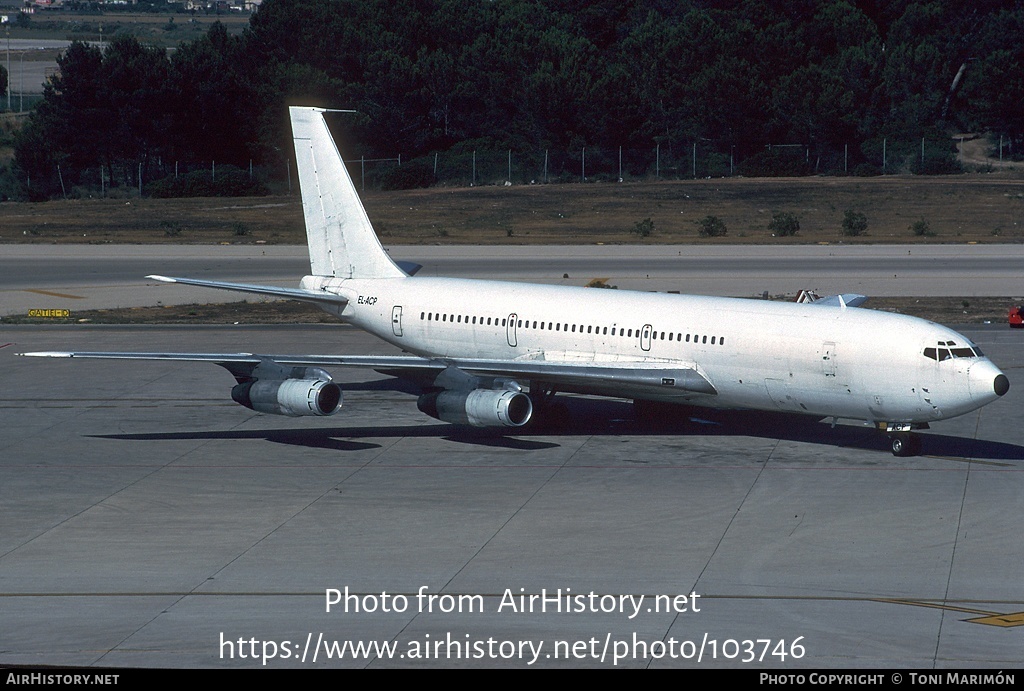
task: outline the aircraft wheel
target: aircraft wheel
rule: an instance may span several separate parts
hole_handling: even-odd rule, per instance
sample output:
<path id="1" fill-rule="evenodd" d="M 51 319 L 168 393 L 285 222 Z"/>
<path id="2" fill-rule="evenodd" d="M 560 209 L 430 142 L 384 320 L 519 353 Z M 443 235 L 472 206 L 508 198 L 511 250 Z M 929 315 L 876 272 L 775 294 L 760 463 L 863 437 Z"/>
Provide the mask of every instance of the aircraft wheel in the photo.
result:
<path id="1" fill-rule="evenodd" d="M 901 457 L 909 457 L 919 455 L 921 448 L 921 443 L 920 439 L 917 435 L 909 433 L 901 433 L 890 436 L 891 449 L 894 456 Z"/>
<path id="2" fill-rule="evenodd" d="M 548 408 L 547 415 L 552 429 L 559 430 L 564 430 L 572 427 L 572 417 L 567 405 L 563 403 L 555 403 Z"/>
<path id="3" fill-rule="evenodd" d="M 530 432 L 556 432 L 568 429 L 572 424 L 572 417 L 568 407 L 563 403 L 554 403 L 546 401 L 539 406 L 535 405 L 534 412 L 526 427 Z"/>
<path id="4" fill-rule="evenodd" d="M 689 422 L 692 409 L 688 406 L 681 404 L 635 399 L 633 405 L 636 421 L 640 428 L 651 431 L 677 430 L 686 426 Z"/>

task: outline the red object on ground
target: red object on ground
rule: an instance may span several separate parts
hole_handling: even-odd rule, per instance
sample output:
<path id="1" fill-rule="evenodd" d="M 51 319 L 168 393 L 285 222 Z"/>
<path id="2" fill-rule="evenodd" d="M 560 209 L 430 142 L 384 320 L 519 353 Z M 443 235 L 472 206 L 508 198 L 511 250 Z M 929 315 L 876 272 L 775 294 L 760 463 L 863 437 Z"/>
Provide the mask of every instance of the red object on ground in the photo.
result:
<path id="1" fill-rule="evenodd" d="M 1008 321 L 1011 328 L 1024 328 L 1024 307 L 1020 306 L 1014 306 L 1009 309 Z"/>

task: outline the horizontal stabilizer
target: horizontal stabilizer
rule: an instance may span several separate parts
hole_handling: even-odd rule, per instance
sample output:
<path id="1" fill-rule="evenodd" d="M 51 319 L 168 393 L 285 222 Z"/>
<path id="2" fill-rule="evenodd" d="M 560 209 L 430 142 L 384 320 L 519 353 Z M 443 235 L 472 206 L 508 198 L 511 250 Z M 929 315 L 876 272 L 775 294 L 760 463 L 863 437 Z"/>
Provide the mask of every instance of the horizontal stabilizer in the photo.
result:
<path id="1" fill-rule="evenodd" d="M 414 262 L 406 261 L 395 261 L 396 265 L 405 273 L 409 276 L 412 276 L 419 272 L 423 267 L 422 265 Z"/>
<path id="2" fill-rule="evenodd" d="M 150 275 L 146 278 L 168 283 L 176 283 L 249 293 L 321 304 L 338 305 L 344 305 L 349 301 L 343 296 L 330 293 L 261 285 L 195 279 Z"/>

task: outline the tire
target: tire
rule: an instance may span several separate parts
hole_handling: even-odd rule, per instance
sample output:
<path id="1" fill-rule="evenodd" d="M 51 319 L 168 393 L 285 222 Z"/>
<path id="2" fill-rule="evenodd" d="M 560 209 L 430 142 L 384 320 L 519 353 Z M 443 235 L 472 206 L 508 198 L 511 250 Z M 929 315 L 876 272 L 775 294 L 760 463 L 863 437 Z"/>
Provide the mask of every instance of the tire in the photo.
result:
<path id="1" fill-rule="evenodd" d="M 894 456 L 901 457 L 910 457 L 919 455 L 921 448 L 921 441 L 918 435 L 909 433 L 901 433 L 890 436 L 890 442 L 891 450 Z"/>

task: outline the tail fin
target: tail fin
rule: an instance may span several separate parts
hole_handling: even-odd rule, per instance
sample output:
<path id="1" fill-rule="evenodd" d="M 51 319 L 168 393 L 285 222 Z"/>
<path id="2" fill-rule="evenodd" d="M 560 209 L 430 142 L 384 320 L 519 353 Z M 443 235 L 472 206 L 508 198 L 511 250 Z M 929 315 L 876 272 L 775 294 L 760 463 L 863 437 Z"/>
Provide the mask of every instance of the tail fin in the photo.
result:
<path id="1" fill-rule="evenodd" d="M 333 276 L 341 278 L 381 278 L 402 277 L 408 275 L 397 267 L 380 244 L 324 119 L 324 109 L 308 107 L 289 107 L 312 273 L 318 276 Z"/>

